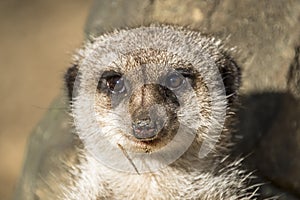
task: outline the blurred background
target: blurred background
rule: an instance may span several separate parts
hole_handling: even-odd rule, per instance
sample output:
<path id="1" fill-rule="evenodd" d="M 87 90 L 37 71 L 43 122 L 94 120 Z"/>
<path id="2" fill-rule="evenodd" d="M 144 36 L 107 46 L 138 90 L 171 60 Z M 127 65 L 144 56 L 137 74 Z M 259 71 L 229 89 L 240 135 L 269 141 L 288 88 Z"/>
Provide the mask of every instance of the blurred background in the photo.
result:
<path id="1" fill-rule="evenodd" d="M 0 154 L 1 158 L 0 167 L 0 200 L 11 199 L 21 167 L 27 139 L 32 130 L 47 110 L 52 101 L 63 89 L 63 76 L 65 71 L 72 61 L 71 56 L 74 52 L 82 44 L 84 26 L 91 2 L 91 0 L 22 0 L 0 0 L 0 93 Z"/>

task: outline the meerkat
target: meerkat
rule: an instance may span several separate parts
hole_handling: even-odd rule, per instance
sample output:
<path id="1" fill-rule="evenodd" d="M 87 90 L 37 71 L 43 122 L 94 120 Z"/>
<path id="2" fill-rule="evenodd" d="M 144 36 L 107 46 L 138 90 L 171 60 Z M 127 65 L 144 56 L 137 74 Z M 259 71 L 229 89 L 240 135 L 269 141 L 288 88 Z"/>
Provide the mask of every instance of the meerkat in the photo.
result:
<path id="1" fill-rule="evenodd" d="M 64 182 L 55 174 L 53 182 L 46 184 L 56 188 L 49 191 L 47 195 L 41 196 L 37 195 L 37 199 L 71 199 L 75 200 L 124 199 L 232 199 L 255 199 L 255 192 L 249 190 L 247 183 L 250 175 L 241 168 L 240 161 L 230 158 L 229 153 L 231 132 L 234 121 L 234 112 L 238 99 L 238 90 L 240 83 L 240 69 L 220 41 L 212 37 L 187 28 L 169 25 L 150 25 L 116 31 L 99 36 L 88 42 L 76 53 L 74 66 L 68 69 L 65 78 L 69 96 L 75 136 L 79 141 L 76 147 L 76 162 L 65 164 Z"/>

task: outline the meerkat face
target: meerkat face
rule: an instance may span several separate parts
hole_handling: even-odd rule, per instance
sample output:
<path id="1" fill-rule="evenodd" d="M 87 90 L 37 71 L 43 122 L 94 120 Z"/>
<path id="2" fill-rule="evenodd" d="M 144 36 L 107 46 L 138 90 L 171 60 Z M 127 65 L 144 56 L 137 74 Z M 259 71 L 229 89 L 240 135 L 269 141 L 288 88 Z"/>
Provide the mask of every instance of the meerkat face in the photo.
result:
<path id="1" fill-rule="evenodd" d="M 130 158 L 130 163 L 135 165 L 135 170 L 141 171 L 150 171 L 160 168 L 173 162 L 183 154 L 194 141 L 200 148 L 207 141 L 208 146 L 213 145 L 223 130 L 228 102 L 233 101 L 239 80 L 239 74 L 237 66 L 223 51 L 219 42 L 193 31 L 167 26 L 151 26 L 127 30 L 123 30 L 102 36 L 89 43 L 80 51 L 75 65 L 69 69 L 66 78 L 68 88 L 72 103 L 72 111 L 78 136 L 83 142 L 87 151 L 109 166 L 119 169 L 129 171 L 133 169 L 125 158 Z"/>

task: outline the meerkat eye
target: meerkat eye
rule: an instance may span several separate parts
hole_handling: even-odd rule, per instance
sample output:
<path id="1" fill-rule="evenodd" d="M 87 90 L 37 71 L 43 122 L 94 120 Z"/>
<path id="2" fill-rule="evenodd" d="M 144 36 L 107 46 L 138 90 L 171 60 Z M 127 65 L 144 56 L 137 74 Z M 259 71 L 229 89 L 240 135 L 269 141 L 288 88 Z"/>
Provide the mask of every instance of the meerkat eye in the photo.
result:
<path id="1" fill-rule="evenodd" d="M 107 86 L 111 92 L 115 94 L 124 92 L 125 90 L 124 78 L 120 76 L 111 76 L 113 77 L 108 77 L 107 80 Z"/>
<path id="2" fill-rule="evenodd" d="M 108 91 L 114 94 L 118 94 L 122 93 L 126 91 L 125 83 L 124 79 L 121 74 L 118 73 L 113 71 L 107 71 L 109 72 L 104 72 L 100 80 L 98 85 L 98 89 L 105 90 L 103 89 L 108 89 Z"/>
<path id="3" fill-rule="evenodd" d="M 166 78 L 165 82 L 166 86 L 172 90 L 175 90 L 180 88 L 185 82 L 185 78 L 180 74 L 176 72 L 169 74 Z"/>

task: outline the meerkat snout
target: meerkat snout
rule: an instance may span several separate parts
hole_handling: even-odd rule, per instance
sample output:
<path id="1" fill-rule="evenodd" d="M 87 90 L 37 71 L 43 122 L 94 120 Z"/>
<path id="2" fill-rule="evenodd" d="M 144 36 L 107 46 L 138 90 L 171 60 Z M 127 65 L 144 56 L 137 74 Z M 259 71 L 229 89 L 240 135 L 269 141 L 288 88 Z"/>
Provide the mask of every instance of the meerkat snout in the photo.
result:
<path id="1" fill-rule="evenodd" d="M 129 111 L 131 115 L 133 128 L 133 134 L 138 140 L 148 141 L 160 138 L 167 134 L 168 134 L 165 130 L 170 128 L 166 124 L 172 125 L 172 121 L 176 116 L 176 111 L 178 107 L 177 101 L 172 100 L 167 94 L 166 88 L 159 84 L 146 84 L 135 90 L 131 96 L 129 103 Z"/>

